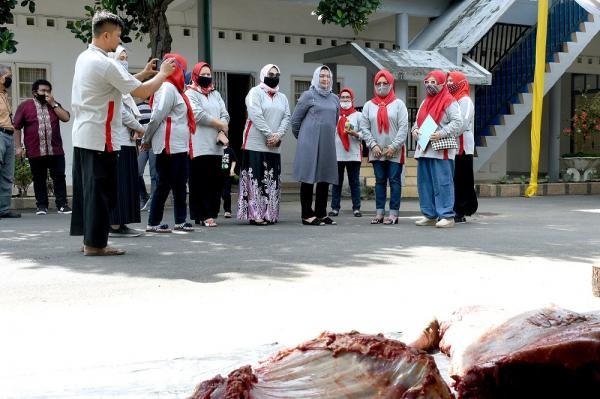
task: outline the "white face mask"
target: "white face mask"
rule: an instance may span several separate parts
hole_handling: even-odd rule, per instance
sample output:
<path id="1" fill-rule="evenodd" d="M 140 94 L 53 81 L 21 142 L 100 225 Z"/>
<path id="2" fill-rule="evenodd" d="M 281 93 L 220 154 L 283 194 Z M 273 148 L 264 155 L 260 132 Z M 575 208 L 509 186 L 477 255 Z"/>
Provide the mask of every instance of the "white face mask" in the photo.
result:
<path id="1" fill-rule="evenodd" d="M 342 109 L 346 110 L 351 108 L 352 106 L 352 102 L 348 101 L 339 102 Z"/>

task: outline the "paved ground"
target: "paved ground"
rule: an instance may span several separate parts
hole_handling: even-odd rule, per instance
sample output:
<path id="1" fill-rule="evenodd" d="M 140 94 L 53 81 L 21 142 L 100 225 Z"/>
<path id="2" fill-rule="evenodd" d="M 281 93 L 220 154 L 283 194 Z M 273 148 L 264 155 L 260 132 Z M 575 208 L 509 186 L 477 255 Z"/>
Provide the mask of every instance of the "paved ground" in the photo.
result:
<path id="1" fill-rule="evenodd" d="M 591 264 L 600 264 L 600 196 L 568 196 L 525 198 L 481 198 L 479 214 L 468 223 L 448 230 L 414 226 L 419 206 L 414 200 L 403 201 L 399 226 L 368 225 L 375 204 L 364 202 L 365 218 L 353 218 L 348 211 L 337 218 L 339 226 L 300 226 L 298 203 L 283 203 L 281 223 L 259 228 L 220 218 L 220 228 L 199 228 L 196 232 L 110 240 L 130 252 L 122 257 L 90 258 L 80 254 L 81 238 L 68 236 L 69 215 L 25 215 L 21 219 L 0 219 L 0 398 L 186 398 L 199 381 L 263 359 L 277 350 L 312 338 L 324 330 L 384 333 L 406 340 L 434 315 L 441 316 L 464 304 L 499 304 L 519 311 L 553 303 L 578 311 L 600 310 L 600 299 L 591 295 Z"/>

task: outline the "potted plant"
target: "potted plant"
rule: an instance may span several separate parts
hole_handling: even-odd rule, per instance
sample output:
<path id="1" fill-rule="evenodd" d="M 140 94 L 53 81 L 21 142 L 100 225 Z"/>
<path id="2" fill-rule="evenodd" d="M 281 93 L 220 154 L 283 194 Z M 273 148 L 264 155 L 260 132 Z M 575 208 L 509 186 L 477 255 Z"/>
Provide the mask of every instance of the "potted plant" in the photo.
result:
<path id="1" fill-rule="evenodd" d="M 27 195 L 27 191 L 33 180 L 33 178 L 29 163 L 27 158 L 23 157 L 20 159 L 15 159 L 15 166 L 13 183 L 18 190 L 18 197 L 24 197 Z"/>
<path id="2" fill-rule="evenodd" d="M 571 153 L 563 154 L 560 160 L 560 167 L 564 177 L 568 180 L 575 181 L 588 180 L 597 175 L 600 170 L 600 93 L 590 94 L 583 93 L 578 99 L 571 121 L 571 126 L 564 129 L 562 132 L 571 138 Z"/>

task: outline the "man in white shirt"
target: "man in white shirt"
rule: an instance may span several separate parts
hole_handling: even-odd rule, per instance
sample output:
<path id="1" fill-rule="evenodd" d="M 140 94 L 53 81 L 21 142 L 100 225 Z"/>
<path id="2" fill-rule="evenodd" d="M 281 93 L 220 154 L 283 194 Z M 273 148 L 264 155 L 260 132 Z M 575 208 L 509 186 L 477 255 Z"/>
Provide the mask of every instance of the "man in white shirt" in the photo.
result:
<path id="1" fill-rule="evenodd" d="M 73 147 L 73 211 L 70 230 L 70 235 L 83 235 L 83 254 L 89 256 L 123 255 L 125 250 L 107 247 L 109 228 L 109 213 L 116 201 L 117 151 L 118 144 L 113 142 L 112 131 L 121 125 L 121 95 L 129 93 L 137 97 L 146 98 L 153 94 L 173 71 L 175 66 L 172 58 L 162 63 L 158 73 L 149 71 L 151 63 L 149 63 L 143 73 L 156 75 L 143 83 L 120 67 L 107 53 L 114 52 L 121 41 L 120 36 L 124 25 L 122 20 L 116 15 L 106 11 L 98 11 L 92 19 L 93 41 L 86 50 L 79 55 L 75 67 L 72 90 L 72 107 L 74 118 L 72 134 Z"/>

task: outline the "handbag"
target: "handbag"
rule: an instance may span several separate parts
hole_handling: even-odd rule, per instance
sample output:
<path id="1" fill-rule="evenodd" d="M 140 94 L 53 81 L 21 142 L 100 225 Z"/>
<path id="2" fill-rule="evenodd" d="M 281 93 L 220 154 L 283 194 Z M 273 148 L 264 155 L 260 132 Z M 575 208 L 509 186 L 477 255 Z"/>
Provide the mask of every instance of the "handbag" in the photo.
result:
<path id="1" fill-rule="evenodd" d="M 438 150 L 447 149 L 458 148 L 458 143 L 455 137 L 451 136 L 448 136 L 435 141 L 433 140 L 430 141 L 432 149 L 438 151 Z"/>

